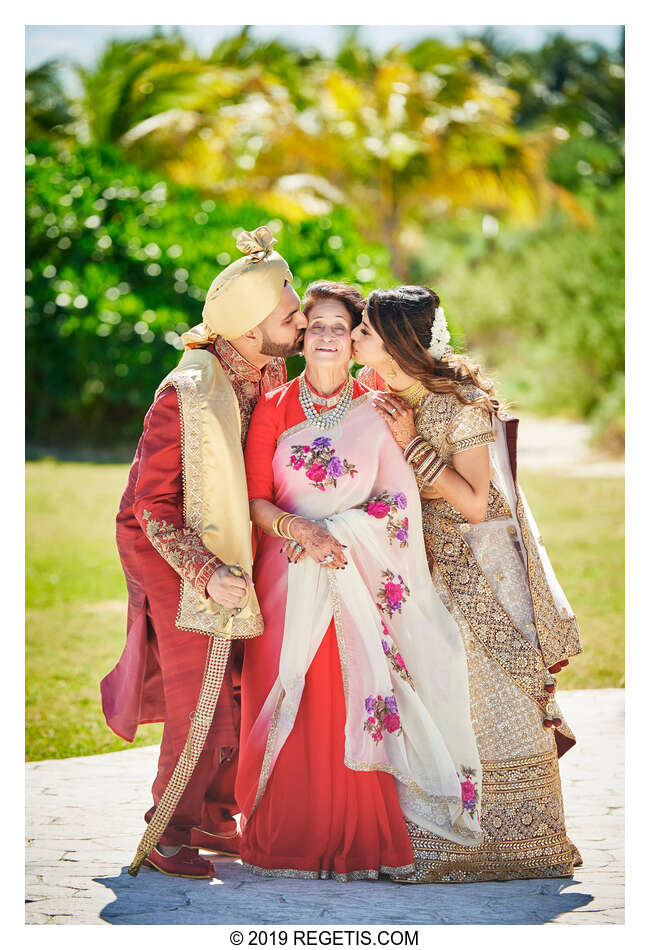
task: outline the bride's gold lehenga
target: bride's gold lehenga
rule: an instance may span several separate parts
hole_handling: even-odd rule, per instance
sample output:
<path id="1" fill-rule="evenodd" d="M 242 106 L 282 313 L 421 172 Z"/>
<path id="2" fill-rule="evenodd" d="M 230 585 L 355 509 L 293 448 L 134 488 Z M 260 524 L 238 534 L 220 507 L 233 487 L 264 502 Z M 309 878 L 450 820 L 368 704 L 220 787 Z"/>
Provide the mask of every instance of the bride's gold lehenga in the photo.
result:
<path id="1" fill-rule="evenodd" d="M 482 829 L 487 837 L 481 845 L 470 847 L 448 842 L 407 821 L 417 871 L 405 880 L 415 883 L 481 881 L 570 876 L 583 859 L 566 834 L 558 758 L 576 742 L 548 687 L 555 683 L 547 668 L 582 652 L 576 620 L 553 573 L 531 513 L 516 480 L 514 448 L 517 422 L 462 403 L 454 394 L 430 393 L 416 387 L 399 394 L 414 406 L 417 432 L 451 468 L 454 455 L 479 445 L 489 444 L 491 481 L 487 514 L 480 524 L 471 524 L 440 496 L 422 499 L 423 525 L 427 557 L 434 584 L 462 631 L 468 663 L 472 720 L 483 770 Z M 460 384 L 459 389 L 468 401 L 486 395 L 471 384 Z M 359 379 L 374 388 L 385 388 L 376 375 L 365 370 Z M 556 728 L 545 728 L 543 720 L 555 720 Z M 435 495 L 435 485 L 426 490 L 427 495 Z"/>

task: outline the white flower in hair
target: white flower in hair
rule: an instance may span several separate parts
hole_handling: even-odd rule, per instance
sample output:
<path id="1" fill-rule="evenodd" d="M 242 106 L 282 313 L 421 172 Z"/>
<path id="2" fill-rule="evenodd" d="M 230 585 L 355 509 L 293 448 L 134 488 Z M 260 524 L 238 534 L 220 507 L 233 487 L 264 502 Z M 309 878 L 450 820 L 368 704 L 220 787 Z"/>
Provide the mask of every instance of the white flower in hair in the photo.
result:
<path id="1" fill-rule="evenodd" d="M 439 306 L 434 312 L 434 318 L 431 330 L 430 344 L 428 348 L 429 354 L 435 359 L 441 359 L 445 352 L 450 339 L 450 335 L 447 324 L 443 308 Z"/>

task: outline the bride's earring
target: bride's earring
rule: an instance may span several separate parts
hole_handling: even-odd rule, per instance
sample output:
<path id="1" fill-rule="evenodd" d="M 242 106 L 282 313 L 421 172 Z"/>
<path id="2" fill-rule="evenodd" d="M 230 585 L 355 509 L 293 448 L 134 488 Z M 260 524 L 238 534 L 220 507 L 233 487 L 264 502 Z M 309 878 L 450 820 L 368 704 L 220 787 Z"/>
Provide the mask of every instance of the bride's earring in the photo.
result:
<path id="1" fill-rule="evenodd" d="M 397 374 L 396 369 L 396 365 L 392 357 L 390 357 L 390 371 L 386 374 L 388 378 L 396 378 Z"/>

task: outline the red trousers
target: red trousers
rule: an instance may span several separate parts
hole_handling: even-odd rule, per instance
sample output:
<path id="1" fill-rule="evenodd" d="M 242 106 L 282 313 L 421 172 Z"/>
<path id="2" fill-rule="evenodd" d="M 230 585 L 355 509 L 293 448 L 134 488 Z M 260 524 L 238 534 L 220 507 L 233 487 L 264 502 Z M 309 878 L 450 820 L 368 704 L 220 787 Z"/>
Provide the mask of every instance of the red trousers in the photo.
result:
<path id="1" fill-rule="evenodd" d="M 180 845 L 189 843 L 191 829 L 196 826 L 213 833 L 232 832 L 237 827 L 233 815 L 237 810 L 234 797 L 234 788 L 237 766 L 240 711 L 240 691 L 241 649 L 235 642 L 229 659 L 218 704 L 201 756 L 160 843 L 164 845 Z M 197 705 L 210 639 L 199 633 L 182 631 L 169 622 L 168 609 L 160 611 L 150 605 L 146 608 L 151 648 L 161 668 L 166 709 L 166 714 L 156 776 L 152 788 L 155 807 L 158 803 L 170 779 L 179 756 L 185 744 L 190 724 L 190 716 Z M 146 813 L 145 820 L 149 821 L 155 811 L 153 806 Z"/>

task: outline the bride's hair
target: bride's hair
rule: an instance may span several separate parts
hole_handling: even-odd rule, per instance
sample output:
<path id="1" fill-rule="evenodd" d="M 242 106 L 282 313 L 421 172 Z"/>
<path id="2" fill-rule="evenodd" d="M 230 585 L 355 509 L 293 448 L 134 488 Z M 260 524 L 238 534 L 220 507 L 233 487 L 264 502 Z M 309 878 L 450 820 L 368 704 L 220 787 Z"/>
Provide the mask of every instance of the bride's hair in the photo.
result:
<path id="1" fill-rule="evenodd" d="M 479 366 L 463 355 L 454 353 L 450 346 L 440 360 L 435 358 L 428 352 L 435 310 L 440 306 L 439 296 L 432 290 L 423 286 L 403 286 L 388 290 L 375 290 L 369 295 L 367 309 L 369 322 L 381 338 L 387 351 L 404 373 L 420 381 L 430 392 L 445 393 L 454 393 L 461 403 L 480 406 L 494 412 L 498 406 L 493 382 L 484 376 Z M 477 399 L 468 400 L 460 390 L 457 384 L 471 382 L 485 393 Z"/>
<path id="2" fill-rule="evenodd" d="M 339 282 L 322 280 L 310 283 L 305 293 L 302 304 L 303 313 L 308 317 L 311 310 L 318 300 L 334 299 L 344 305 L 349 313 L 351 320 L 351 330 L 361 323 L 362 315 L 366 302 L 362 294 L 354 286 Z"/>

